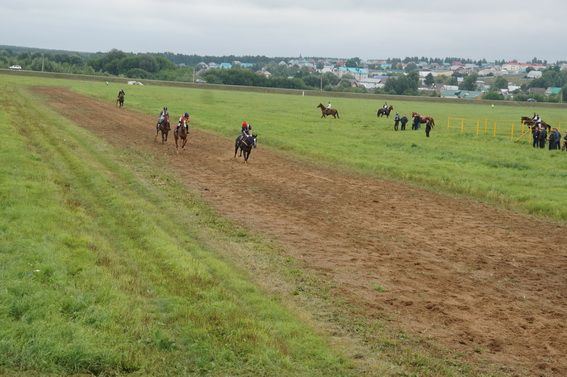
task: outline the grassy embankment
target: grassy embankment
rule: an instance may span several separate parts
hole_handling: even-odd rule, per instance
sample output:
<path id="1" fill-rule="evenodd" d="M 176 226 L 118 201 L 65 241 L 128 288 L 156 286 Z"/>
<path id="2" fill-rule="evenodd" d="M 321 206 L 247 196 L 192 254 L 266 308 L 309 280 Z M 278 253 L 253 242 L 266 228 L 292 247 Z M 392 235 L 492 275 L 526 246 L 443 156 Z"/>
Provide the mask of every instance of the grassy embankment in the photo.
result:
<path id="1" fill-rule="evenodd" d="M 52 113 L 14 85 L 0 84 L 0 161 L 0 375 L 21 376 L 80 373 L 103 375 L 285 375 L 326 376 L 351 374 L 351 363 L 330 348 L 328 342 L 287 310 L 248 281 L 243 274 L 220 259 L 200 239 L 205 231 L 228 250 L 240 248 L 250 240 L 245 234 L 212 215 L 199 201 L 159 169 L 151 157 L 110 148 L 85 131 Z"/>
<path id="2" fill-rule="evenodd" d="M 518 136 L 520 116 L 539 112 L 550 124 L 563 125 L 563 135 L 567 134 L 567 110 L 558 108 L 539 108 L 537 104 L 524 107 L 496 105 L 494 108 L 469 102 L 456 104 L 396 101 L 392 103 L 401 114 L 410 114 L 415 111 L 432 116 L 438 121 L 430 139 L 425 138 L 424 131 L 393 132 L 392 120 L 376 119 L 375 110 L 380 103 L 365 99 L 333 98 L 332 104 L 340 110 L 341 119 L 319 119 L 319 110 L 314 107 L 319 102 L 326 103 L 328 99 L 297 96 L 144 86 L 127 88 L 127 106 L 152 114 L 157 114 L 163 105 L 168 105 L 171 113 L 177 115 L 186 110 L 192 114 L 193 126 L 233 137 L 237 133 L 242 119 L 251 122 L 259 136 L 259 143 L 306 158 L 321 160 L 372 175 L 408 181 L 439 191 L 466 195 L 501 206 L 562 221 L 567 220 L 567 192 L 564 188 L 567 175 L 567 153 L 531 148 L 531 134 L 512 141 L 509 135 L 511 124 L 515 123 Z M 113 100 L 119 86 L 77 81 L 64 83 L 80 93 Z M 459 129 L 447 129 L 447 120 L 450 116 L 468 119 L 464 134 Z M 494 122 L 498 124 L 500 136 L 493 138 L 491 134 Z M 476 136 L 476 120 L 481 123 L 481 136 Z M 485 118 L 489 127 L 484 135 Z"/>

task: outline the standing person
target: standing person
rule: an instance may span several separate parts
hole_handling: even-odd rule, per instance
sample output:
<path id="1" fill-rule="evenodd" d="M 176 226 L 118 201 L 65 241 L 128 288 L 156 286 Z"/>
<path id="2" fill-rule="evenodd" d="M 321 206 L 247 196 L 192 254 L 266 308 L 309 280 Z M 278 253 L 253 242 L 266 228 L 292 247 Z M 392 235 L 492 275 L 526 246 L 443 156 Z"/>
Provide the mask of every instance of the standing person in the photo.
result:
<path id="1" fill-rule="evenodd" d="M 404 115 L 400 118 L 401 126 L 401 130 L 405 130 L 406 128 L 406 124 L 408 123 L 408 119 L 406 115 Z"/>
<path id="2" fill-rule="evenodd" d="M 400 120 L 399 112 L 395 114 L 394 123 L 394 130 L 397 131 L 398 131 L 398 127 Z"/>
<path id="3" fill-rule="evenodd" d="M 545 148 L 545 146 L 547 139 L 547 129 L 544 127 L 540 127 L 539 138 L 539 147 L 541 148 Z"/>
<path id="4" fill-rule="evenodd" d="M 420 117 L 419 115 L 415 115 L 413 119 L 412 126 L 412 130 L 418 130 L 420 125 Z"/>
<path id="5" fill-rule="evenodd" d="M 426 125 L 425 129 L 426 137 L 430 137 L 430 131 L 432 130 L 433 126 L 431 120 L 428 119 Z"/>
<path id="6" fill-rule="evenodd" d="M 540 133 L 539 126 L 532 126 L 532 131 L 533 141 L 532 146 L 533 144 L 533 148 L 535 148 L 539 146 L 539 131 Z"/>

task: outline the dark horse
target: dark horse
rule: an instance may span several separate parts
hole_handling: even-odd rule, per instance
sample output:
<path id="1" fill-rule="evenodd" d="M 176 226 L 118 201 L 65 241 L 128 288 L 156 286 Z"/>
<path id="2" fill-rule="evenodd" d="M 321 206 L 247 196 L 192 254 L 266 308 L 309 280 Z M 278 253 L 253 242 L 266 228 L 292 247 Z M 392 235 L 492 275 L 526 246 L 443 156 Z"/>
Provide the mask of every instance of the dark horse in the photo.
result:
<path id="1" fill-rule="evenodd" d="M 181 148 L 183 149 L 185 146 L 187 142 L 188 138 L 188 134 L 187 130 L 184 125 L 178 125 L 175 131 L 174 130 L 174 135 L 176 147 L 176 153 L 178 153 L 179 146 L 178 143 L 178 139 L 182 139 L 182 143 Z"/>
<path id="2" fill-rule="evenodd" d="M 317 106 L 316 107 L 321 109 L 322 116 L 321 117 L 321 118 L 325 117 L 325 119 L 327 115 L 331 115 L 335 118 L 340 118 L 337 110 L 333 108 L 327 108 L 321 103 Z"/>
<path id="3" fill-rule="evenodd" d="M 523 124 L 527 125 L 530 129 L 536 125 L 532 118 L 530 117 L 522 116 L 521 119 L 521 124 Z M 552 126 L 543 121 L 540 121 L 540 123 L 543 127 L 547 128 L 548 131 L 551 131 Z"/>
<path id="4" fill-rule="evenodd" d="M 160 132 L 161 132 L 162 140 L 162 144 L 167 141 L 169 131 L 171 130 L 169 118 L 169 115 L 166 115 L 162 122 L 157 124 L 156 131 L 155 140 L 156 140 L 159 133 Z"/>
<path id="5" fill-rule="evenodd" d="M 429 123 L 430 121 L 432 126 L 435 126 L 435 123 L 433 117 L 426 116 L 422 116 L 418 113 L 416 112 L 412 112 L 412 118 L 414 118 L 417 116 L 419 117 L 420 123 L 421 124 L 426 124 L 429 120 Z"/>
<path id="6" fill-rule="evenodd" d="M 124 106 L 124 101 L 125 95 L 122 91 L 120 94 L 119 92 L 116 102 L 117 106 L 121 108 L 122 107 Z"/>
<path id="7" fill-rule="evenodd" d="M 394 107 L 391 105 L 386 108 L 379 108 L 377 111 L 377 117 L 379 117 L 386 116 L 388 119 L 389 117 L 389 116 Z"/>
<path id="8" fill-rule="evenodd" d="M 249 136 L 240 135 L 236 138 L 235 143 L 235 151 L 234 158 L 236 158 L 237 153 L 240 148 L 240 155 L 238 156 L 243 156 L 245 164 L 246 163 L 250 155 L 252 148 L 256 148 L 257 144 L 257 135 L 253 135 Z"/>

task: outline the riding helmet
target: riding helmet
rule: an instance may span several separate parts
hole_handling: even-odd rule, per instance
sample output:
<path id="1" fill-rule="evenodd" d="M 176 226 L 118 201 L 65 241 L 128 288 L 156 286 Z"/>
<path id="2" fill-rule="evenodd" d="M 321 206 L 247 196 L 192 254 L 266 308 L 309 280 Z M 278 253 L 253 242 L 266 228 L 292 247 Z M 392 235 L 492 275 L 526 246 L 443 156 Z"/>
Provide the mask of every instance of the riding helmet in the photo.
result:
<path id="1" fill-rule="evenodd" d="M 185 117 L 189 117 L 189 113 L 187 112 L 185 112 L 184 115 Z"/>

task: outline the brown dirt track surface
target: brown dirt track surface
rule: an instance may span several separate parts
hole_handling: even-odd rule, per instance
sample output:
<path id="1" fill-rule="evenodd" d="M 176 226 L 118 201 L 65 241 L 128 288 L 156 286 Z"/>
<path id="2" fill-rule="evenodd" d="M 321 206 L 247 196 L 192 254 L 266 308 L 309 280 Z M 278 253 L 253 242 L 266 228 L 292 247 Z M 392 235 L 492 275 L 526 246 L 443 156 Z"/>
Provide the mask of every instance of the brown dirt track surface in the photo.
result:
<path id="1" fill-rule="evenodd" d="M 39 87 L 36 91 L 47 97 L 50 105 L 63 115 L 114 145 L 131 147 L 168 158 L 171 166 L 188 186 L 197 191 L 224 216 L 282 243 L 288 253 L 335 284 L 346 299 L 364 310 L 370 317 L 384 313 L 396 319 L 404 329 L 470 355 L 481 350 L 482 357 L 497 365 L 505 366 L 512 374 L 528 375 L 567 376 L 567 227 L 467 200 L 455 198 L 393 182 L 358 175 L 297 160 L 260 147 L 253 151 L 248 165 L 232 158 L 232 140 L 197 130 L 191 131 L 188 149 L 175 156 L 172 137 L 167 146 L 154 142 L 152 128 L 155 118 L 61 89 Z M 385 292 L 379 292 L 372 287 L 373 282 L 385 286 Z M 246 213 L 242 210 L 243 197 L 249 198 Z"/>

